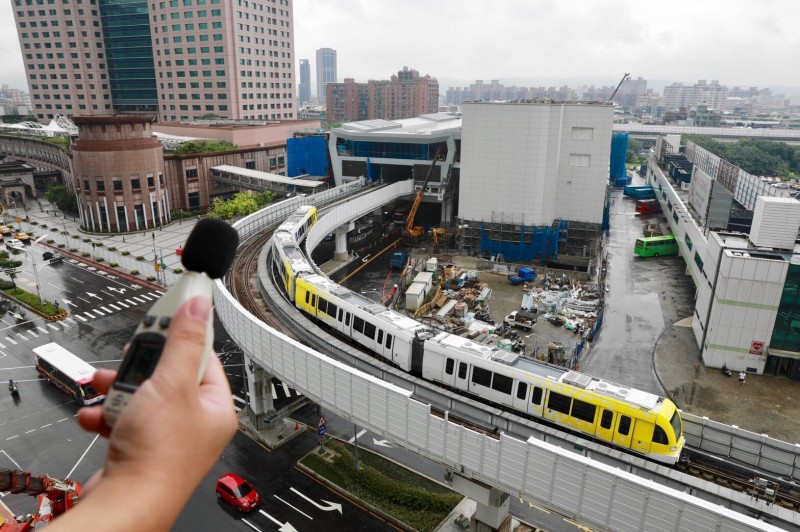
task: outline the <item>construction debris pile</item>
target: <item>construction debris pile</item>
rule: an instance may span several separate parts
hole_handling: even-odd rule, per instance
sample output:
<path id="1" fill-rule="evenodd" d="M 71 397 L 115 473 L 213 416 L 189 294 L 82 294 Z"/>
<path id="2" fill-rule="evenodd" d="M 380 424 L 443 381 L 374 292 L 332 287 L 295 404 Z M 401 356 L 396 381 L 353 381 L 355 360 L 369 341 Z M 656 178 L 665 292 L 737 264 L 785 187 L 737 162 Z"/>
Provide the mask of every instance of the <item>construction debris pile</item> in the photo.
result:
<path id="1" fill-rule="evenodd" d="M 600 288 L 596 285 L 584 285 L 570 278 L 565 274 L 558 276 L 546 274 L 539 285 L 524 285 L 525 292 L 522 298 L 521 309 L 538 312 L 541 318 L 558 327 L 562 326 L 579 334 L 584 331 L 592 328 L 596 319 L 600 302 Z"/>

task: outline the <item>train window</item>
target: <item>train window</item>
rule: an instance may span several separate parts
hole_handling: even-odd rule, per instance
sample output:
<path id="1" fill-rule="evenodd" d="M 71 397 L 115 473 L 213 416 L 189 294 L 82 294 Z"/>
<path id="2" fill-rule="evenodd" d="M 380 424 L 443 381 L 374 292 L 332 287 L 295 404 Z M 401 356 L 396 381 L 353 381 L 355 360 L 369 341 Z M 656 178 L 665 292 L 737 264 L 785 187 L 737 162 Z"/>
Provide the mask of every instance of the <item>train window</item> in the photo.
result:
<path id="1" fill-rule="evenodd" d="M 536 405 L 540 405 L 542 401 L 543 389 L 544 388 L 538 387 L 534 387 L 533 392 L 531 399 L 531 402 Z"/>
<path id="2" fill-rule="evenodd" d="M 680 417 L 677 410 L 676 410 L 673 415 L 670 421 L 671 428 L 673 429 L 673 433 L 675 436 L 676 443 L 678 441 L 682 432 L 681 421 Z"/>
<path id="3" fill-rule="evenodd" d="M 492 384 L 492 389 L 510 396 L 512 390 L 513 384 L 513 379 L 509 377 L 502 375 L 498 373 L 494 373 Z"/>
<path id="4" fill-rule="evenodd" d="M 384 332 L 382 330 L 378 330 L 378 334 L 377 339 L 376 341 L 379 346 L 382 345 L 383 341 L 383 336 Z"/>
<path id="5" fill-rule="evenodd" d="M 376 329 L 375 325 L 372 324 L 368 322 L 364 322 L 364 332 L 363 334 L 370 339 L 374 339 L 375 337 Z"/>
<path id="6" fill-rule="evenodd" d="M 468 365 L 464 362 L 460 362 L 459 367 L 458 374 L 458 378 L 461 379 L 465 379 L 467 375 L 467 371 Z"/>
<path id="7" fill-rule="evenodd" d="M 452 375 L 454 371 L 454 366 L 455 364 L 454 359 L 448 358 L 446 360 L 445 373 L 448 375 Z"/>
<path id="8" fill-rule="evenodd" d="M 571 398 L 567 396 L 551 391 L 549 395 L 547 406 L 550 409 L 568 415 L 570 412 Z"/>
<path id="9" fill-rule="evenodd" d="M 362 334 L 364 333 L 364 320 L 358 316 L 354 316 L 353 319 L 353 330 L 354 330 Z"/>
<path id="10" fill-rule="evenodd" d="M 392 340 L 393 338 L 391 334 L 387 334 L 386 337 L 386 341 L 385 345 L 387 349 L 391 349 L 392 345 Z"/>
<path id="11" fill-rule="evenodd" d="M 482 368 L 477 367 L 473 367 L 472 378 L 472 383 L 487 387 L 491 386 L 492 372 Z"/>
<path id="12" fill-rule="evenodd" d="M 316 306 L 316 295 L 312 295 L 311 298 L 311 306 L 312 308 Z"/>
<path id="13" fill-rule="evenodd" d="M 328 303 L 324 298 L 320 297 L 319 300 L 318 308 L 320 312 L 322 312 L 327 313 L 327 309 Z"/>
<path id="14" fill-rule="evenodd" d="M 668 445 L 669 441 L 666 432 L 659 426 L 655 424 L 654 431 L 652 441 L 657 444 Z"/>
<path id="15" fill-rule="evenodd" d="M 335 304 L 328 302 L 327 310 L 327 314 L 330 316 L 335 319 L 336 317 L 338 308 Z"/>
<path id="16" fill-rule="evenodd" d="M 345 314 L 345 326 L 348 326 L 349 328 L 350 322 L 350 314 L 351 313 L 347 312 Z"/>
<path id="17" fill-rule="evenodd" d="M 571 415 L 580 420 L 588 422 L 594 422 L 596 411 L 596 406 L 586 402 L 574 398 L 572 408 Z"/>
<path id="18" fill-rule="evenodd" d="M 618 433 L 622 435 L 628 435 L 630 431 L 631 425 L 631 418 L 628 416 L 620 416 L 618 427 Z"/>
<path id="19" fill-rule="evenodd" d="M 339 309 L 338 312 L 338 321 L 342 323 L 343 313 L 342 309 Z"/>
<path id="20" fill-rule="evenodd" d="M 526 398 L 527 392 L 527 387 L 526 383 L 522 382 L 518 382 L 517 398 L 523 400 L 527 399 Z"/>
<path id="21" fill-rule="evenodd" d="M 308 304 L 310 299 L 310 292 L 306 291 L 305 296 L 305 303 Z"/>
<path id="22" fill-rule="evenodd" d="M 607 430 L 611 428 L 613 419 L 613 412 L 609 410 L 605 409 L 602 413 L 600 423 L 600 427 Z"/>

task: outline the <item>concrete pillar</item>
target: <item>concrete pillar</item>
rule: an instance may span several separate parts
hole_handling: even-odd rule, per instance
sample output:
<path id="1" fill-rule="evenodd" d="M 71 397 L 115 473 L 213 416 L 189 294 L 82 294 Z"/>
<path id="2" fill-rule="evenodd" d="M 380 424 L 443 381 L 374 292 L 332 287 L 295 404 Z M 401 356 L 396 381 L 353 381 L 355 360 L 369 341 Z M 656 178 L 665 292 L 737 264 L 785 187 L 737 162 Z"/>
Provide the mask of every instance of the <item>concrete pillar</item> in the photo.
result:
<path id="1" fill-rule="evenodd" d="M 345 262 L 349 259 L 349 254 L 347 248 L 346 236 L 347 232 L 355 228 L 354 222 L 349 222 L 350 223 L 337 227 L 335 231 L 335 247 L 334 260 Z"/>
<path id="2" fill-rule="evenodd" d="M 272 375 L 249 360 L 245 363 L 247 383 L 247 402 L 249 407 L 248 411 L 251 421 L 257 429 L 261 429 L 266 422 L 266 417 L 269 417 L 275 410 L 273 402 L 272 385 Z"/>
<path id="3" fill-rule="evenodd" d="M 513 520 L 509 513 L 510 498 L 509 494 L 475 480 L 464 477 L 453 472 L 449 472 L 444 476 L 450 488 L 473 500 L 477 503 L 476 510 L 470 521 L 470 532 L 509 532 Z"/>

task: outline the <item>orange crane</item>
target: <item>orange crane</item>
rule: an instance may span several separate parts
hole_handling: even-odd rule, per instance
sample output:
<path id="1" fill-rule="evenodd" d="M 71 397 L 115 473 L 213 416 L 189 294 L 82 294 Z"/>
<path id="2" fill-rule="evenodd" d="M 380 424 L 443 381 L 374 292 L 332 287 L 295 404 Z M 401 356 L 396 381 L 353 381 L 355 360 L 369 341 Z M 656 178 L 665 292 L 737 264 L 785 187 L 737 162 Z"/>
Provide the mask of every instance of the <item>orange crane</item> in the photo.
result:
<path id="1" fill-rule="evenodd" d="M 62 480 L 46 475 L 42 476 L 36 476 L 31 473 L 0 468 L 0 491 L 15 493 L 24 493 L 37 497 L 37 513 L 21 516 L 6 515 L 0 507 L 0 532 L 27 532 L 39 529 L 77 504 L 82 492 L 82 487 L 80 483 L 66 479 Z"/>
<path id="2" fill-rule="evenodd" d="M 423 184 L 417 193 L 408 214 L 404 228 L 404 234 L 414 241 L 424 233 L 424 228 L 421 226 L 414 226 L 415 217 L 424 195 L 425 190 L 437 161 L 441 160 L 443 153 L 443 149 L 439 147 L 432 161 Z"/>

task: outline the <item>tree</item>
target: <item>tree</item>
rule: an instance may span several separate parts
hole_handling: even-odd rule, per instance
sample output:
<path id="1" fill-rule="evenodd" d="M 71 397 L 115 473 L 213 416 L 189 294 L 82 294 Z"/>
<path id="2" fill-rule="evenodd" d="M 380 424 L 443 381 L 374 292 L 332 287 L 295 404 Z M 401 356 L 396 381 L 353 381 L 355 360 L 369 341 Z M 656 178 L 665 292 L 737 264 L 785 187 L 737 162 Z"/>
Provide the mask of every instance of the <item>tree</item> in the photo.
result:
<path id="1" fill-rule="evenodd" d="M 255 195 L 248 191 L 242 191 L 235 194 L 231 199 L 225 200 L 218 198 L 214 200 L 208 212 L 209 217 L 218 218 L 224 220 L 229 220 L 235 217 L 239 217 L 246 216 L 256 211 L 260 208 L 255 198 Z"/>
<path id="2" fill-rule="evenodd" d="M 639 153 L 641 152 L 642 146 L 642 142 L 635 139 L 628 137 L 628 143 L 626 157 L 626 163 L 638 163 L 640 159 Z"/>
<path id="3" fill-rule="evenodd" d="M 73 193 L 64 185 L 55 185 L 48 188 L 45 194 L 46 198 L 52 203 L 56 205 L 58 209 L 65 212 L 76 213 L 78 212 L 77 201 L 77 196 Z"/>
<path id="4" fill-rule="evenodd" d="M 229 142 L 216 140 L 218 141 L 192 141 L 186 142 L 179 146 L 174 153 L 183 154 L 203 153 L 210 152 L 225 151 L 235 149 L 237 146 Z"/>
<path id="5" fill-rule="evenodd" d="M 15 270 L 22 265 L 22 261 L 16 260 L 12 260 L 9 255 L 9 251 L 0 251 L 0 267 L 7 276 L 11 279 L 13 288 L 16 288 L 14 281 L 16 274 Z"/>

